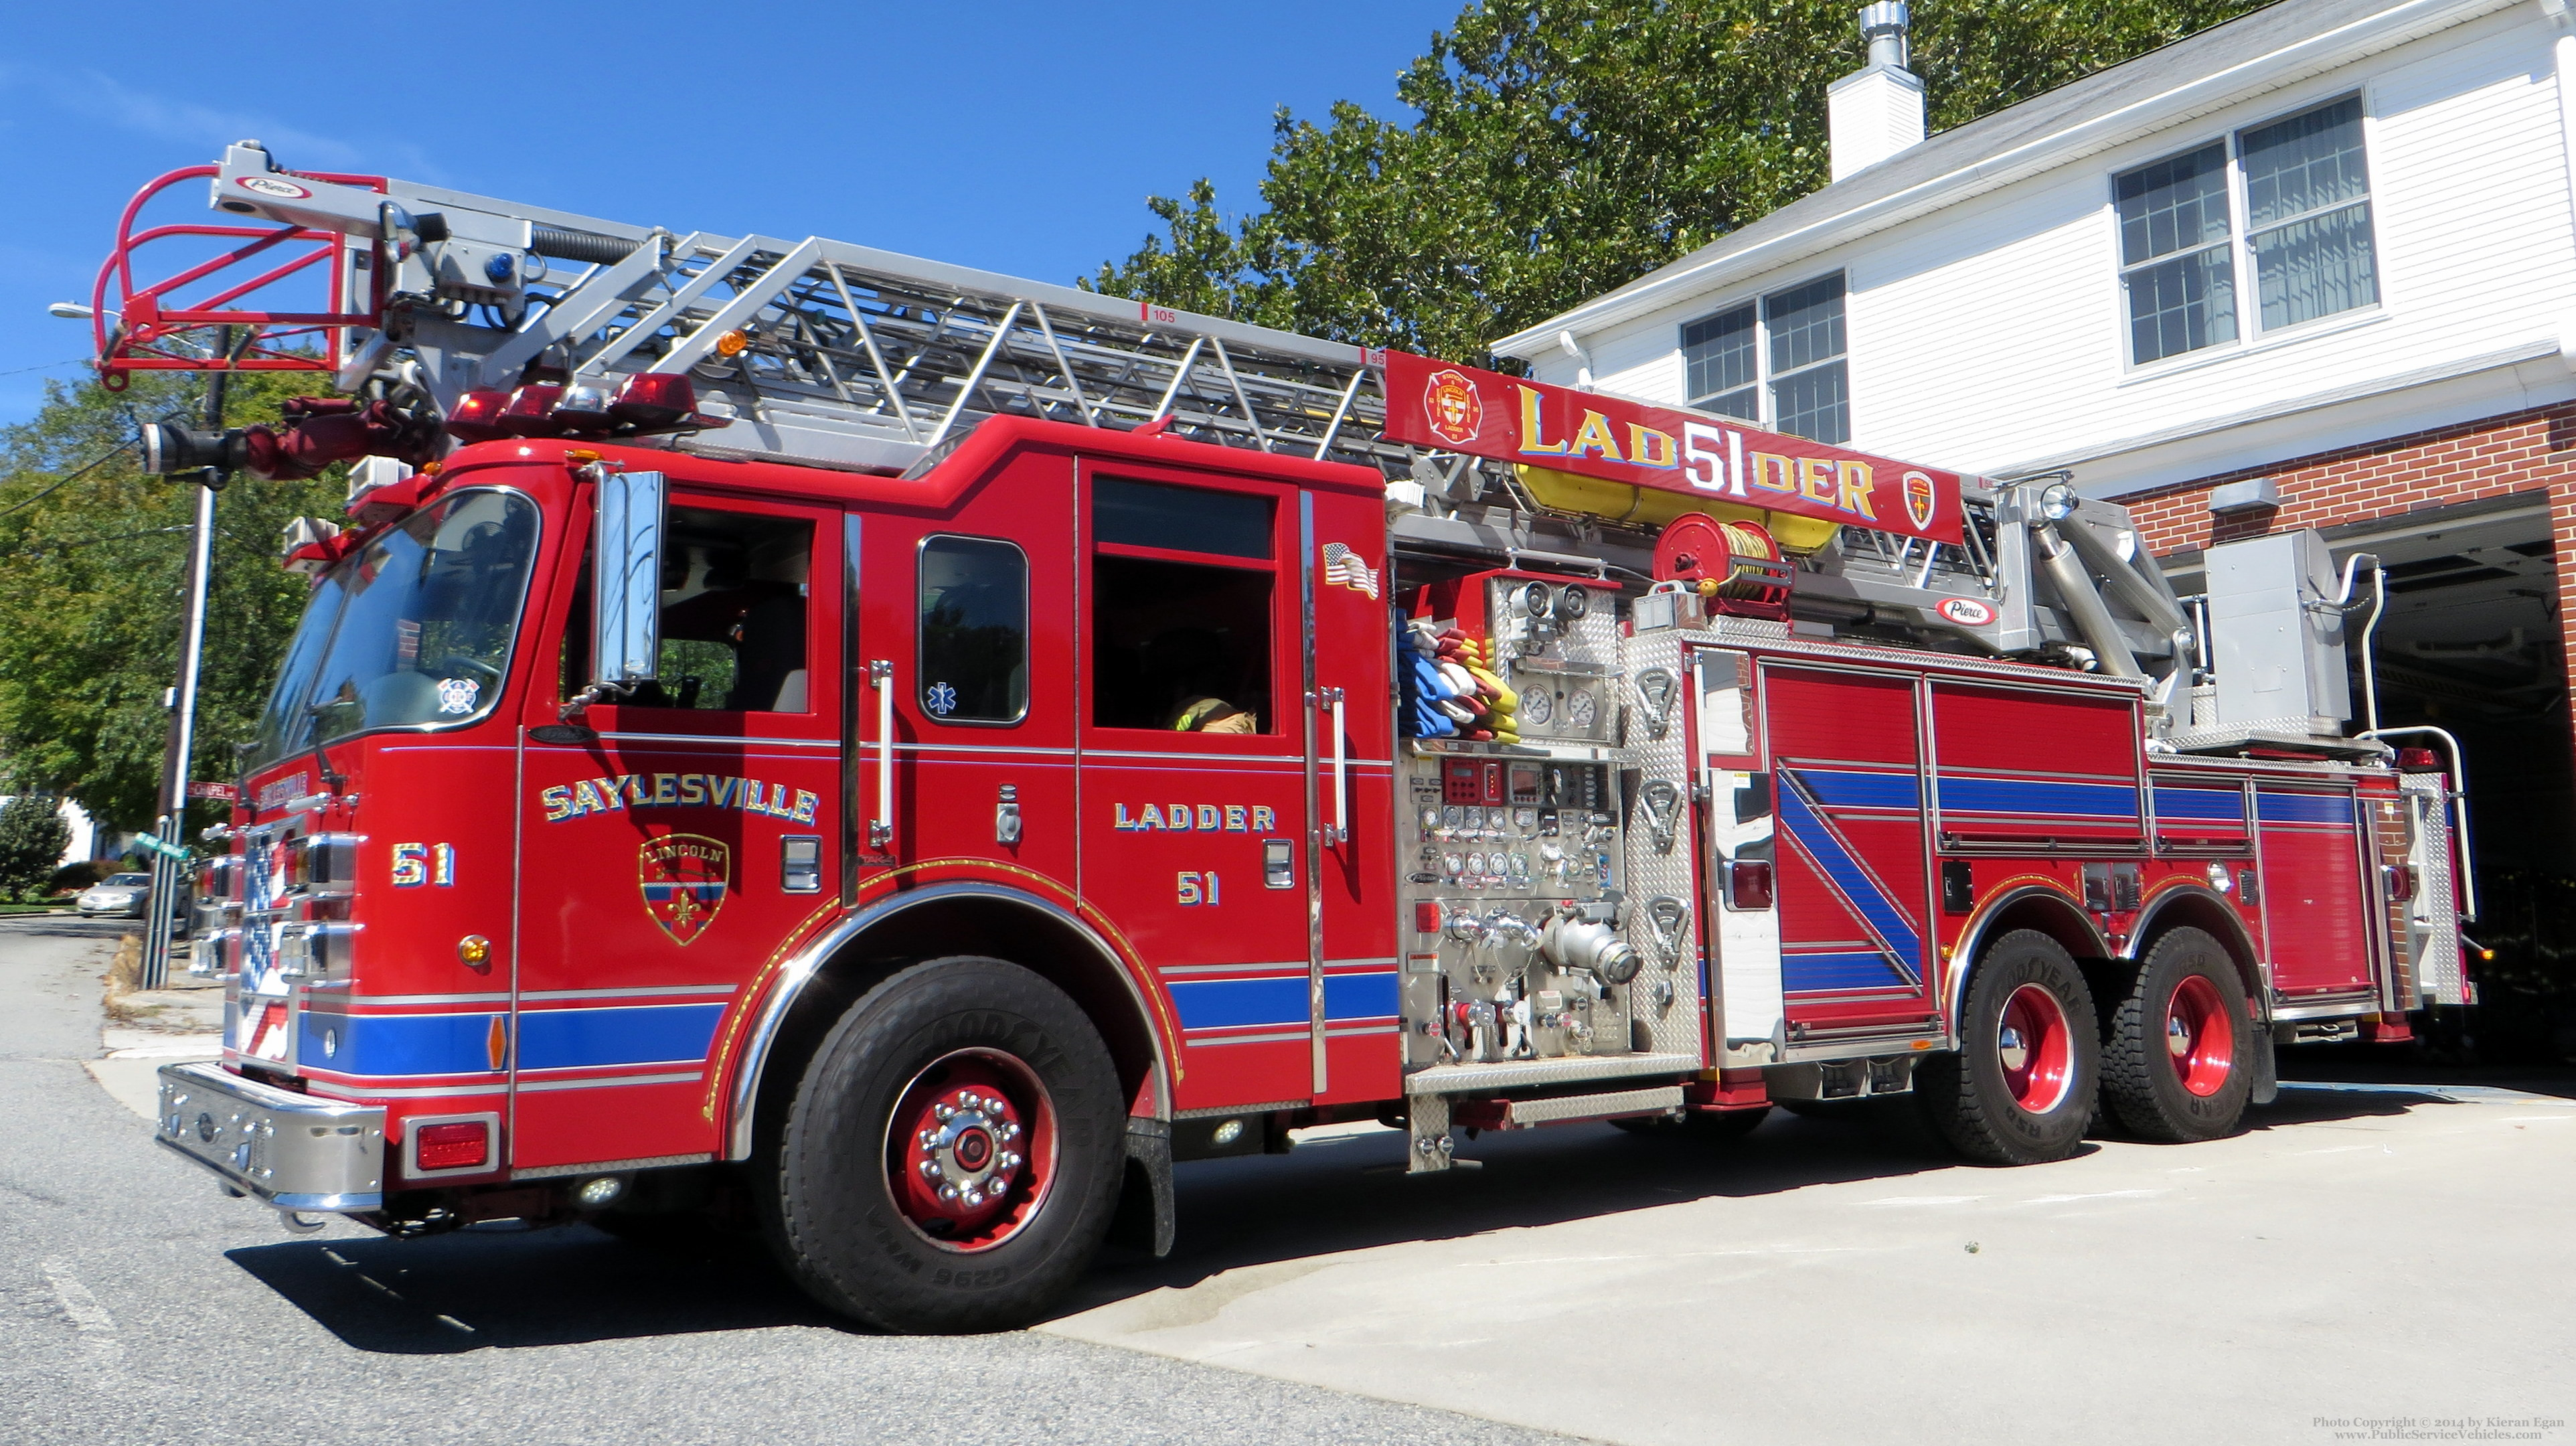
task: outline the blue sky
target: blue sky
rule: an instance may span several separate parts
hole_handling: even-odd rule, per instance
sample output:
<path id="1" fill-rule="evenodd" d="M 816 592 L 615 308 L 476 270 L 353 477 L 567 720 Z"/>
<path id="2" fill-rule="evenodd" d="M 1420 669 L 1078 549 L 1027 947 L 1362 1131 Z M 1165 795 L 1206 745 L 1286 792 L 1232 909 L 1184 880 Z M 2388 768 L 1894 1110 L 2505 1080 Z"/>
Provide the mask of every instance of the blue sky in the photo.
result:
<path id="1" fill-rule="evenodd" d="M 80 378 L 88 328 L 45 315 L 47 302 L 86 298 L 128 197 L 165 170 L 212 161 L 226 142 L 255 135 L 289 168 L 375 172 L 674 230 L 826 236 L 1062 283 L 1129 252 L 1154 224 L 1142 201 L 1210 175 L 1230 212 L 1253 204 L 1276 106 L 1317 118 L 1338 98 L 1395 116 L 1394 77 L 1465 0 L 1300 0 L 1296 4 L 1064 3 L 609 5 L 167 3 L 12 7 L 0 66 L 0 142 L 18 158 L 17 202 L 0 225 L 0 424 L 25 420 L 41 403 L 44 377 Z"/>

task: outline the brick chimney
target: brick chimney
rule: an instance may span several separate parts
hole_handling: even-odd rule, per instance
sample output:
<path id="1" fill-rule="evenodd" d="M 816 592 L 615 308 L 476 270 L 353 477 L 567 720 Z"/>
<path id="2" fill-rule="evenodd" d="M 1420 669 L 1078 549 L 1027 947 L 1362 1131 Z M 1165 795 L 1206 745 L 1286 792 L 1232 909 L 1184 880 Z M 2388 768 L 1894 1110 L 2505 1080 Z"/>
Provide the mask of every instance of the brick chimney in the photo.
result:
<path id="1" fill-rule="evenodd" d="M 1869 48 L 1865 67 L 1832 83 L 1828 93 L 1831 179 L 1837 181 L 1921 142 L 1926 137 L 1923 81 L 1907 69 L 1909 12 L 1906 0 L 1878 0 L 1857 12 L 1861 29 Z"/>

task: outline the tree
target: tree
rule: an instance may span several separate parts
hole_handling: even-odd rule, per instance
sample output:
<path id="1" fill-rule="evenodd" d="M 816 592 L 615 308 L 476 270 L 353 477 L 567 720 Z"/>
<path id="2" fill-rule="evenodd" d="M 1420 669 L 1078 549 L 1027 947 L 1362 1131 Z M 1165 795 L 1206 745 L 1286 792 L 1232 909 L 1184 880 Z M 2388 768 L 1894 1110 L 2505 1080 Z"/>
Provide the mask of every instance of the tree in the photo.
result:
<path id="1" fill-rule="evenodd" d="M 0 787 L 68 795 L 107 828 L 144 829 L 153 821 L 169 722 L 163 696 L 176 680 L 184 618 L 186 564 L 195 503 L 194 481 L 142 474 L 132 444 L 143 422 L 170 419 L 193 423 L 201 415 L 203 378 L 146 375 L 120 394 L 90 384 L 53 386 L 37 417 L 0 435 L 0 647 Z M 219 503 L 192 775 L 230 780 L 237 772 L 232 744 L 248 739 L 307 593 L 306 582 L 278 566 L 279 530 L 295 514 L 338 517 L 345 484 L 337 468 L 320 480 L 278 483 L 241 475 L 226 488 Z M 318 389 L 319 377 L 247 372 L 232 378 L 228 412 L 236 421 L 275 420 L 282 398 Z"/>
<path id="2" fill-rule="evenodd" d="M 1322 125 L 1279 111 L 1259 210 L 1229 221 L 1204 178 L 1183 199 L 1148 198 L 1166 231 L 1083 283 L 1092 289 L 1316 335 L 1474 361 L 1488 342 L 1618 286 L 1813 190 L 1827 179 L 1825 87 L 1862 60 L 1852 0 L 1495 0 L 1470 6 L 1402 72 L 1397 93 L 1415 119 L 1398 124 L 1340 102 Z M 1953 127 L 2256 8 L 2258 0 L 2106 0 L 2089 6 L 2031 0 L 1928 0 L 1915 10 L 1914 67 L 1925 76 L 1933 130 Z"/>
<path id="3" fill-rule="evenodd" d="M 25 793 L 0 806 L 0 897 L 23 898 L 39 892 L 51 877 L 71 841 L 71 829 L 60 813 L 58 799 Z"/>

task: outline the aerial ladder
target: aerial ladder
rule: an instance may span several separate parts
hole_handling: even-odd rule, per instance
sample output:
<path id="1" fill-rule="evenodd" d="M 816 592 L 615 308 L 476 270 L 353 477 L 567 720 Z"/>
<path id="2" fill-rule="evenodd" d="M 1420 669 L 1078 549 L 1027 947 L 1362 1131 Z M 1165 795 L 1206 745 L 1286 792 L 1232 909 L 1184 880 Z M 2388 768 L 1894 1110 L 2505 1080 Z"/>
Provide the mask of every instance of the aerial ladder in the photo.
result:
<path id="1" fill-rule="evenodd" d="M 289 171 L 255 139 L 228 146 L 219 162 L 164 175 L 130 204 L 93 296 L 98 364 L 110 387 L 141 371 L 229 369 L 327 372 L 342 400 L 314 399 L 279 429 L 252 427 L 225 440 L 159 427 L 150 463 L 162 471 L 227 462 L 270 475 L 302 475 L 371 454 L 418 466 L 455 443 L 551 427 L 693 452 L 885 474 L 924 470 L 989 417 L 1021 415 L 1372 466 L 1387 479 L 1393 547 L 1428 558 L 1527 559 L 1641 580 L 1651 569 L 1657 524 L 1552 505 L 1514 461 L 1387 440 L 1386 352 L 826 239 L 733 236 L 611 221 L 389 177 Z M 2178 597 L 2118 505 L 2078 496 L 2065 474 L 2013 479 L 1961 478 L 1961 537 L 1942 543 L 1845 526 L 1798 558 L 1793 614 L 1850 635 L 2150 678 L 2156 736 L 2180 747 L 2291 746 L 2352 755 L 2380 745 L 2342 737 L 2349 704 L 2299 717 L 2226 717 L 2211 599 Z M 2339 672 L 2354 574 L 2299 578 L 2291 608 L 2315 674 Z M 137 227 L 153 198 L 201 180 L 222 222 Z M 319 309 L 263 310 L 261 299 L 319 280 Z M 191 262 L 153 282 L 137 266 L 191 241 Z"/>

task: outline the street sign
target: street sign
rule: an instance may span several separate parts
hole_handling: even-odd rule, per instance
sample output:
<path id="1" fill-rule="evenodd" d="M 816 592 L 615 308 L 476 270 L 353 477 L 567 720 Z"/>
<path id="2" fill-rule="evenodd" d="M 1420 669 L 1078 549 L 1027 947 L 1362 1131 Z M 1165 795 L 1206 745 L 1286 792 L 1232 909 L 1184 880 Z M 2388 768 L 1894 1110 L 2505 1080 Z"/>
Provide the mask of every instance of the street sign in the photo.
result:
<path id="1" fill-rule="evenodd" d="M 134 840 L 135 846 L 173 860 L 184 862 L 191 857 L 186 848 L 169 844 L 152 834 L 140 834 Z"/>
<path id="2" fill-rule="evenodd" d="M 188 798 L 228 802 L 237 802 L 237 790 L 234 785 L 220 782 L 196 781 L 186 785 Z"/>

